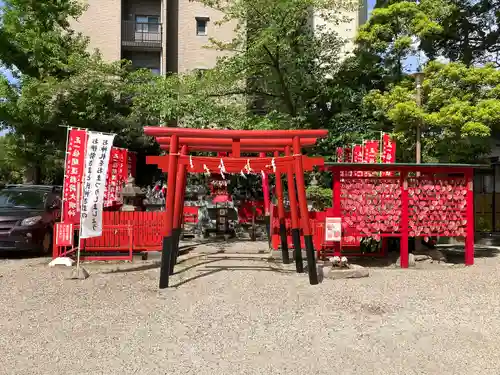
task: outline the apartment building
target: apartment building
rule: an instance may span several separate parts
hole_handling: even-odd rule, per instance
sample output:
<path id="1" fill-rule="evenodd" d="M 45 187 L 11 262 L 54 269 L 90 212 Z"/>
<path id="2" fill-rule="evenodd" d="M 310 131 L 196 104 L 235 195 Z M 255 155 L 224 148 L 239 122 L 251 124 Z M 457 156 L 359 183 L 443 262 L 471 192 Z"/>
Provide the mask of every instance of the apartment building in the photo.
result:
<path id="1" fill-rule="evenodd" d="M 146 68 L 157 74 L 164 74 L 168 71 L 183 72 L 208 69 L 213 67 L 222 52 L 207 48 L 210 38 L 230 42 L 234 36 L 235 21 L 219 26 L 215 25 L 224 15 L 220 12 L 196 1 L 186 0 L 83 0 L 88 7 L 79 20 L 72 23 L 74 29 L 90 37 L 90 48 L 99 50 L 106 61 L 115 61 L 121 59 L 131 60 L 133 67 Z M 367 0 L 362 0 L 362 5 L 359 10 L 346 14 L 352 21 L 338 25 L 327 25 L 328 28 L 334 28 L 341 36 L 349 41 L 344 48 L 347 55 L 352 49 L 352 43 L 358 27 L 367 20 Z M 312 20 L 312 25 L 326 24 L 316 11 Z"/>
<path id="2" fill-rule="evenodd" d="M 81 32 L 90 38 L 90 47 L 99 50 L 106 60 L 111 61 L 122 59 L 131 60 L 133 67 L 146 68 L 157 74 L 164 74 L 168 71 L 182 72 L 212 68 L 221 52 L 206 48 L 210 38 L 229 42 L 233 37 L 234 23 L 228 23 L 221 26 L 214 25 L 223 16 L 220 12 L 195 1 L 181 0 L 85 0 L 88 8 L 78 21 L 74 21 L 72 25 L 75 30 Z"/>
<path id="3" fill-rule="evenodd" d="M 347 41 L 342 49 L 343 58 L 347 56 L 354 50 L 354 42 L 357 31 L 368 19 L 368 0 L 360 0 L 358 7 L 351 11 L 347 11 L 343 12 L 343 16 L 349 21 L 336 24 L 328 21 L 323 18 L 320 11 L 314 11 L 312 19 L 312 25 L 317 31 L 320 27 L 324 27 L 328 31 L 335 31 L 339 36 L 341 38 Z"/>

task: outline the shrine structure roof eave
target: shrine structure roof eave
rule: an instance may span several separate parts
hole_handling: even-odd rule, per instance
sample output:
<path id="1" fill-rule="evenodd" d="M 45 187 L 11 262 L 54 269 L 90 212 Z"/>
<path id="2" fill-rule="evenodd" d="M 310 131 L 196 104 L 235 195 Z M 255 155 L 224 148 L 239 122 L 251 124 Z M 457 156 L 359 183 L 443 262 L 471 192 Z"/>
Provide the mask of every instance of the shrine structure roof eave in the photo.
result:
<path id="1" fill-rule="evenodd" d="M 328 136 L 328 130 L 230 130 L 208 129 L 178 128 L 162 127 L 144 127 L 144 133 L 149 136 L 158 137 L 166 137 L 174 135 L 181 137 L 210 138 L 241 139 L 278 139 L 299 137 L 302 138 L 322 138 Z"/>
<path id="2" fill-rule="evenodd" d="M 231 147 L 233 144 L 233 140 L 225 138 L 221 139 L 198 138 L 188 137 L 179 137 L 179 145 L 195 146 L 224 146 Z M 262 139 L 240 139 L 240 147 L 253 146 L 257 146 L 280 147 L 291 146 L 294 138 L 270 139 Z M 314 146 L 318 138 L 300 138 L 300 144 L 302 148 Z M 171 137 L 156 137 L 156 142 L 162 145 L 169 145 L 171 141 Z"/>
<path id="3" fill-rule="evenodd" d="M 417 171 L 434 171 L 444 173 L 448 172 L 449 173 L 478 169 L 487 169 L 491 166 L 482 164 L 462 164 L 428 163 L 421 164 L 411 163 L 347 163 L 325 162 L 323 167 L 320 167 L 325 170 L 346 171 L 367 171 L 365 170 L 374 171 L 384 171 L 388 170 L 395 171 L 404 171 L 408 172 Z"/>
<path id="4" fill-rule="evenodd" d="M 267 153 L 276 151 L 281 152 L 285 152 L 285 147 L 273 146 L 241 146 L 240 151 L 244 153 L 256 153 L 265 152 Z M 187 146 L 190 152 L 232 152 L 232 148 L 229 146 L 219 146 L 197 145 Z M 170 145 L 160 144 L 160 149 L 168 151 Z"/>

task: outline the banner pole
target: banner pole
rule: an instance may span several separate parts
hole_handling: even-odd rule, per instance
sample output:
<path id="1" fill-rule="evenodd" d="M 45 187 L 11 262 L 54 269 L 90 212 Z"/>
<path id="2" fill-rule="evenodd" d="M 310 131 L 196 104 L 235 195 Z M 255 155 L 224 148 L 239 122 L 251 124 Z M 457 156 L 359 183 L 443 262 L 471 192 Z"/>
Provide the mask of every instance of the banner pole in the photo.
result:
<path id="1" fill-rule="evenodd" d="M 73 129 L 80 130 L 90 131 L 97 134 L 108 135 L 117 135 L 114 133 L 104 132 L 94 131 L 88 128 L 84 128 L 74 127 L 67 125 L 57 125 L 60 127 L 69 128 Z"/>
<path id="2" fill-rule="evenodd" d="M 82 219 L 83 213 L 82 206 L 82 202 L 84 194 L 81 193 L 78 191 L 80 194 L 79 200 L 80 210 L 80 219 L 79 230 L 78 241 L 77 256 L 76 273 L 76 277 L 79 278 L 80 274 L 80 261 L 81 253 L 82 237 L 81 239 L 82 231 Z M 82 182 L 80 188 L 83 190 L 86 172 L 84 167 L 84 170 L 82 174 Z"/>
<path id="3" fill-rule="evenodd" d="M 380 141 L 378 157 L 378 162 L 381 163 L 382 163 L 382 157 L 383 141 L 383 133 L 384 132 L 380 131 Z"/>
<path id="4" fill-rule="evenodd" d="M 82 203 L 84 197 L 83 190 L 87 172 L 85 166 L 85 160 L 87 156 L 88 140 L 88 133 L 86 130 L 85 134 L 84 151 L 84 166 L 82 174 L 79 188 L 77 190 L 77 200 L 79 205 L 80 211 L 79 236 L 78 237 L 77 259 L 76 270 L 76 277 L 79 278 L 80 274 L 80 263 L 81 253 L 82 237 L 81 239 L 82 231 L 82 226 L 83 212 L 82 207 L 83 207 Z"/>
<path id="5" fill-rule="evenodd" d="M 65 154 L 64 163 L 64 171 L 63 184 L 63 188 L 62 195 L 60 212 L 61 220 L 65 219 L 64 218 L 64 208 L 66 199 L 65 195 L 65 191 L 66 185 L 65 187 L 67 169 L 66 171 L 66 169 L 68 157 L 68 147 L 69 135 L 71 128 L 72 127 L 67 127 L 66 142 Z"/>
<path id="6" fill-rule="evenodd" d="M 78 243 L 77 256 L 76 273 L 76 277 L 79 278 L 80 274 L 80 261 L 81 253 L 82 237 L 81 239 L 82 227 L 82 226 L 80 221 L 79 232 Z"/>

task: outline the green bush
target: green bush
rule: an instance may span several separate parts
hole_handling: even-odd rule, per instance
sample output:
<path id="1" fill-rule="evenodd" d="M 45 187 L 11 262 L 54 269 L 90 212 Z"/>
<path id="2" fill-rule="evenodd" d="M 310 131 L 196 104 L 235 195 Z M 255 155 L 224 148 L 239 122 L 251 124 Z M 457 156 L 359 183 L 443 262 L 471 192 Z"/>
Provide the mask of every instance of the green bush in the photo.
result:
<path id="1" fill-rule="evenodd" d="M 312 210 L 315 211 L 323 211 L 327 208 L 332 207 L 332 189 L 315 186 L 309 186 L 306 190 L 306 195 L 308 200 L 311 201 L 313 205 Z"/>

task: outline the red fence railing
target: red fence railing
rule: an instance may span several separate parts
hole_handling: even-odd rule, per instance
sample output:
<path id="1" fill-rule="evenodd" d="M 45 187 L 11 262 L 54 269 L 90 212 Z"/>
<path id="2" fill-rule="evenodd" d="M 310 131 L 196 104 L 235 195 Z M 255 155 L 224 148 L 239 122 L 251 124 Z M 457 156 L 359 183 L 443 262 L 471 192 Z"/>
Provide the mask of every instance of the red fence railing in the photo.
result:
<path id="1" fill-rule="evenodd" d="M 166 215 L 166 211 L 154 211 L 152 212 L 103 212 L 103 231 L 102 236 L 83 240 L 81 242 L 82 252 L 128 252 L 127 259 L 131 257 L 133 252 L 150 251 L 157 251 L 161 250 L 163 235 L 163 229 L 165 225 Z M 57 246 L 54 242 L 53 257 L 63 256 L 72 252 L 70 248 Z M 77 234 L 79 229 L 77 225 L 74 229 Z M 120 257 L 113 256 L 113 259 L 119 259 Z M 92 257 L 93 260 L 98 260 L 96 257 Z M 75 243 L 75 248 L 79 245 Z M 86 259 L 91 260 L 88 256 Z"/>

